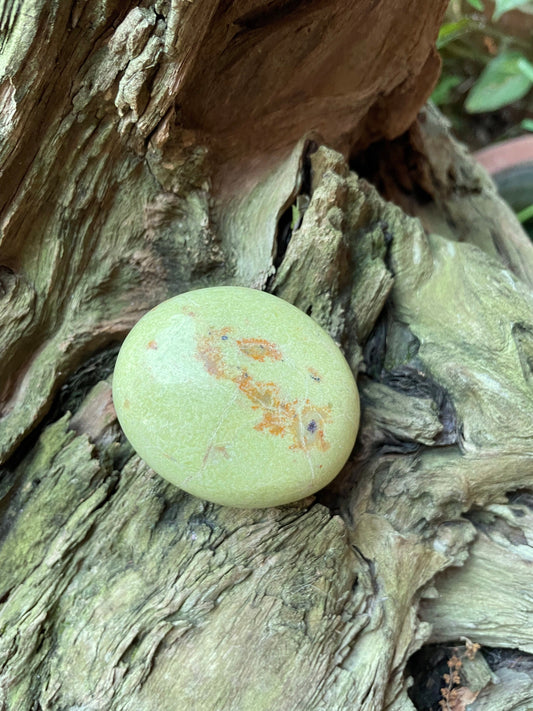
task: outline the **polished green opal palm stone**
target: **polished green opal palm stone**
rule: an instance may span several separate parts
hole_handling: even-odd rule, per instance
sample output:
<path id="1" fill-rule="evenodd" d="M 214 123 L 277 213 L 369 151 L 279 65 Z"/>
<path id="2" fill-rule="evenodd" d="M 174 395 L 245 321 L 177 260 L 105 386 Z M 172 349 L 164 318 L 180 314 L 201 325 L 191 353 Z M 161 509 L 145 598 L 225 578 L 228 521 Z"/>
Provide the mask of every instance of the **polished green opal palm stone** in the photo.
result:
<path id="1" fill-rule="evenodd" d="M 354 445 L 359 422 L 359 399 L 354 377 L 339 348 L 322 328 L 296 307 L 273 295 L 252 289 L 228 286 L 202 289 L 181 294 L 156 306 L 137 323 L 125 340 L 118 357 L 113 380 L 113 397 L 119 421 L 134 449 L 158 474 L 190 493 L 216 503 L 239 507 L 265 507 L 279 505 L 306 497 L 328 484 L 343 467 Z"/>

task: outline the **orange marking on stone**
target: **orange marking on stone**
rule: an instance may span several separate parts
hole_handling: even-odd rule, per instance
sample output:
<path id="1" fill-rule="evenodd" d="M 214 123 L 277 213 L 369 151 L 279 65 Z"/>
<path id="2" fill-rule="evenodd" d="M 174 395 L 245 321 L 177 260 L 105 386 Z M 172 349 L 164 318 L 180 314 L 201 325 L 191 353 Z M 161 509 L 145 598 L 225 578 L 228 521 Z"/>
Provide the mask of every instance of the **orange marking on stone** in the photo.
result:
<path id="1" fill-rule="evenodd" d="M 310 374 L 312 379 L 317 382 L 321 382 L 322 378 L 322 377 L 314 368 L 310 367 L 309 366 L 308 371 Z"/>
<path id="2" fill-rule="evenodd" d="M 292 440 L 291 449 L 306 451 L 313 448 L 325 451 L 331 446 L 325 438 L 324 426 L 331 418 L 331 406 L 315 407 L 307 397 L 302 406 L 298 400 L 286 401 L 278 385 L 271 381 L 256 381 L 244 367 L 227 365 L 224 357 L 225 341 L 231 347 L 237 346 L 241 354 L 260 362 L 266 359 L 281 360 L 282 355 L 275 345 L 263 339 L 252 338 L 229 341 L 228 337 L 232 329 L 227 327 L 220 329 L 211 329 L 209 333 L 198 338 L 196 357 L 203 363 L 205 370 L 216 378 L 233 382 L 238 388 L 251 402 L 251 409 L 262 412 L 262 419 L 254 426 L 256 430 Z M 205 455 L 210 453 L 211 447 Z"/>
<path id="3" fill-rule="evenodd" d="M 147 345 L 147 349 L 157 350 L 158 349 L 158 345 L 156 341 L 155 340 L 151 340 Z"/>
<path id="4" fill-rule="evenodd" d="M 222 456 L 227 459 L 229 459 L 230 455 L 225 445 L 210 445 L 207 449 L 203 459 L 203 464 L 205 465 L 208 459 L 213 456 L 217 455 Z"/>
<path id="5" fill-rule="evenodd" d="M 208 334 L 198 339 L 198 343 L 196 357 L 203 362 L 205 368 L 209 374 L 214 376 L 218 379 L 224 377 L 224 365 L 222 353 L 220 347 L 220 340 L 229 333 L 230 329 L 226 327 L 222 329 L 214 329 Z"/>
<path id="6" fill-rule="evenodd" d="M 241 352 L 245 355 L 257 361 L 264 362 L 267 358 L 271 360 L 282 360 L 282 355 L 276 345 L 264 339 L 253 338 L 237 339 L 237 344 Z"/>

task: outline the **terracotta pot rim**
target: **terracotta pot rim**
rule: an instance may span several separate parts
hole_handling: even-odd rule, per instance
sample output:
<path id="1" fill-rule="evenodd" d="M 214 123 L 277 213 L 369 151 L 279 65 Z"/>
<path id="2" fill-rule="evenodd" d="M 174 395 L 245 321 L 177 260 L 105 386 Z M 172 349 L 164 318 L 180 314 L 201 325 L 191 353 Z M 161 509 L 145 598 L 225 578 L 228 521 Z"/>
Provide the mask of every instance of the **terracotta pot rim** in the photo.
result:
<path id="1" fill-rule="evenodd" d="M 474 153 L 475 159 L 492 175 L 496 174 L 511 167 L 524 163 L 533 162 L 533 135 L 525 135 L 517 138 L 511 139 L 497 143 Z"/>

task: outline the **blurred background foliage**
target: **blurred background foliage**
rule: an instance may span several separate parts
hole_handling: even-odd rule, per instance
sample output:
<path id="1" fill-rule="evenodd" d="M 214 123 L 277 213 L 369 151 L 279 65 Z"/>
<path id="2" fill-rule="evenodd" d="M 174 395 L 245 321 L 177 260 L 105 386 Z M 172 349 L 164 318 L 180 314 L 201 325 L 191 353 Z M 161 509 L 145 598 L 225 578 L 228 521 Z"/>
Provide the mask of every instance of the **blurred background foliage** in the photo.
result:
<path id="1" fill-rule="evenodd" d="M 451 120 L 455 134 L 474 151 L 492 143 L 533 131 L 533 2 L 525 0 L 451 0 L 445 21 L 440 30 L 437 45 L 443 61 L 441 78 L 431 98 Z"/>

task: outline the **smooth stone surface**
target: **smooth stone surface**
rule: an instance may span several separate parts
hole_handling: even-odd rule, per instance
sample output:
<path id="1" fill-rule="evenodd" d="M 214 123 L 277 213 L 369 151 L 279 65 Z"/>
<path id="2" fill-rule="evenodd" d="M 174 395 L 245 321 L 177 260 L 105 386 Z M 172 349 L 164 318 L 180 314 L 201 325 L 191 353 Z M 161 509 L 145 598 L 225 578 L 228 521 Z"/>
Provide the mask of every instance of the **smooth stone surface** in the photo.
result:
<path id="1" fill-rule="evenodd" d="M 240 507 L 266 507 L 292 502 L 310 495 L 329 483 L 343 467 L 354 445 L 359 421 L 359 399 L 354 377 L 339 348 L 325 331 L 296 307 L 270 294 L 242 287 L 212 287 L 182 294 L 156 306 L 137 323 L 125 340 L 118 357 L 113 380 L 113 397 L 119 421 L 134 449 L 160 475 L 190 493 L 216 503 Z"/>

